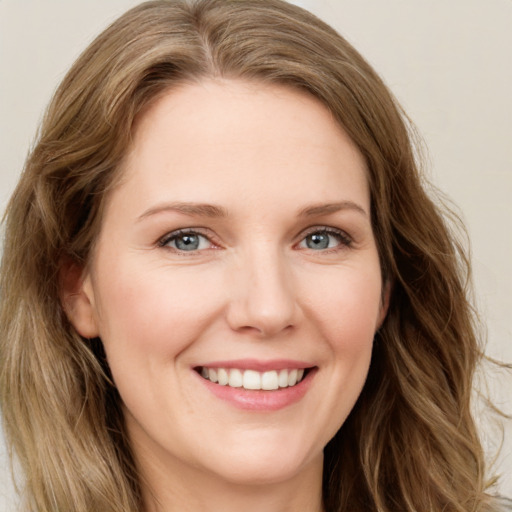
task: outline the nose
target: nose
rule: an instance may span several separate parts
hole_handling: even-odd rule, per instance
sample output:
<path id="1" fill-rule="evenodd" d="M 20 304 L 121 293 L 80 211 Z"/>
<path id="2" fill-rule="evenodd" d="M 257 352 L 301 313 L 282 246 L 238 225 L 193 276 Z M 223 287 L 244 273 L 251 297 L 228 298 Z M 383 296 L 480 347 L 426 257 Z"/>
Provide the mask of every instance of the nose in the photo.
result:
<path id="1" fill-rule="evenodd" d="M 255 335 L 259 337 L 270 337 L 275 336 L 296 326 L 300 315 L 300 310 L 295 291 L 294 281 L 291 270 L 284 255 L 280 255 L 277 251 L 260 251 L 249 254 L 239 260 L 230 275 L 229 304 L 227 314 L 227 320 L 231 328 L 236 331 Z"/>

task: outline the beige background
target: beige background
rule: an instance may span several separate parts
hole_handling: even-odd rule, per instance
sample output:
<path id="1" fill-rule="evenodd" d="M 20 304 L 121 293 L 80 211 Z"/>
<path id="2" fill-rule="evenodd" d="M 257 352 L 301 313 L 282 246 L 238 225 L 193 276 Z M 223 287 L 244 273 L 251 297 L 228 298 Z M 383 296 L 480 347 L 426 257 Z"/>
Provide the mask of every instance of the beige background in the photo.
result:
<path id="1" fill-rule="evenodd" d="M 296 3 L 308 8 L 333 25 L 376 67 L 415 122 L 426 141 L 432 178 L 459 206 L 471 233 L 478 304 L 488 329 L 488 353 L 512 362 L 512 330 L 509 323 L 512 307 L 512 143 L 512 0 L 303 0 Z M 2 211 L 14 185 L 44 109 L 53 90 L 77 55 L 98 32 L 118 15 L 138 2 L 134 0 L 0 0 L 0 207 Z M 500 463 L 503 478 L 500 487 L 502 493 L 512 496 L 512 429 L 509 423 Z M 13 495 L 4 448 L 0 441 L 0 510 L 13 511 Z M 512 379 L 501 374 L 494 377 L 491 383 L 497 401 L 512 413 Z M 484 436 L 490 447 L 500 442 L 495 431 L 486 426 Z"/>

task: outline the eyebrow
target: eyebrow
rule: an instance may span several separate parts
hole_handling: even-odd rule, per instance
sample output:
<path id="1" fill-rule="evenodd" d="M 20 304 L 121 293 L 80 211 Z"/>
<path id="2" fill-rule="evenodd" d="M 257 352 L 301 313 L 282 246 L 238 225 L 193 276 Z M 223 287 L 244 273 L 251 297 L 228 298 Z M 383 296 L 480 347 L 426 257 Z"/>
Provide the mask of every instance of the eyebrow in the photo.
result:
<path id="1" fill-rule="evenodd" d="M 147 210 L 139 216 L 138 220 L 142 220 L 150 216 L 164 212 L 171 212 L 183 214 L 189 216 L 199 216 L 212 218 L 227 217 L 227 210 L 219 206 L 205 203 L 181 202 L 172 202 L 155 206 Z"/>
<path id="2" fill-rule="evenodd" d="M 314 204 L 301 209 L 299 212 L 299 217 L 304 217 L 319 216 L 328 215 L 339 211 L 346 210 L 352 210 L 362 214 L 367 218 L 368 214 L 364 208 L 358 204 L 354 202 L 348 200 L 339 202 L 331 203 Z"/>
<path id="3" fill-rule="evenodd" d="M 183 202 L 171 202 L 158 205 L 147 210 L 139 216 L 138 221 L 142 220 L 153 215 L 165 212 L 177 213 L 189 216 L 196 216 L 212 218 L 223 218 L 228 216 L 228 212 L 225 208 L 215 205 L 205 203 Z M 307 217 L 329 215 L 344 210 L 352 210 L 360 213 L 367 217 L 367 211 L 361 206 L 351 201 L 340 201 L 342 202 L 314 204 L 305 207 L 298 211 L 298 217 Z"/>

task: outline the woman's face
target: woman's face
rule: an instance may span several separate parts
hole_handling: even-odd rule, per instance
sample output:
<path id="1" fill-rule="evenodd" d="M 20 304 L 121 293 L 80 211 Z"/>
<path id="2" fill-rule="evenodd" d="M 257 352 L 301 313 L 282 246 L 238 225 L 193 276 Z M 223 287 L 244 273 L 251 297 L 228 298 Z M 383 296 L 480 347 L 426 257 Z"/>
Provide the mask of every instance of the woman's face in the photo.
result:
<path id="1" fill-rule="evenodd" d="M 347 418 L 367 377 L 374 334 L 385 314 L 378 254 L 370 220 L 370 201 L 363 157 L 323 105 L 308 95 L 288 88 L 235 81 L 207 81 L 183 86 L 164 95 L 138 120 L 119 186 L 110 195 L 93 258 L 68 313 L 82 336 L 101 336 L 115 383 L 123 400 L 127 426 L 136 456 L 142 465 L 174 469 L 178 475 L 199 472 L 234 482 L 278 482 L 322 466 L 322 449 Z"/>

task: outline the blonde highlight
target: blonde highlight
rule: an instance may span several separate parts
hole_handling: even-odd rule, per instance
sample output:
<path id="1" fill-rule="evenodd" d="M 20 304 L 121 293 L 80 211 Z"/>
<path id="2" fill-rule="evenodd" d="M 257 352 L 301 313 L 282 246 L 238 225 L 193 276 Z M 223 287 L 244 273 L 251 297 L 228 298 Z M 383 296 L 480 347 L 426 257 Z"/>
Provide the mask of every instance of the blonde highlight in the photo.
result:
<path id="1" fill-rule="evenodd" d="M 325 450 L 324 503 L 326 512 L 398 511 L 490 512 L 497 509 L 486 492 L 485 458 L 471 412 L 473 377 L 482 354 L 476 334 L 476 319 L 468 299 L 469 261 L 463 241 L 458 241 L 449 225 L 450 212 L 435 205 L 424 189 L 405 116 L 383 82 L 361 56 L 331 28 L 307 12 L 279 0 L 206 0 L 190 2 L 155 0 L 133 8 L 102 33 L 78 59 L 55 94 L 41 126 L 40 136 L 7 209 L 5 220 L 5 248 L 1 268 L 0 351 L 0 393 L 5 431 L 24 472 L 27 509 L 120 512 L 143 510 L 141 483 L 124 427 L 119 396 L 111 382 L 100 341 L 81 338 L 69 324 L 59 299 L 59 275 L 63 261 L 87 265 L 97 237 L 108 194 L 120 178 L 119 169 L 130 144 L 135 121 L 160 94 L 180 84 L 218 77 L 279 84 L 307 91 L 325 104 L 354 141 L 367 162 L 372 204 L 372 222 L 379 250 L 384 279 L 392 289 L 389 314 L 376 337 L 369 377 L 355 408 Z"/>

